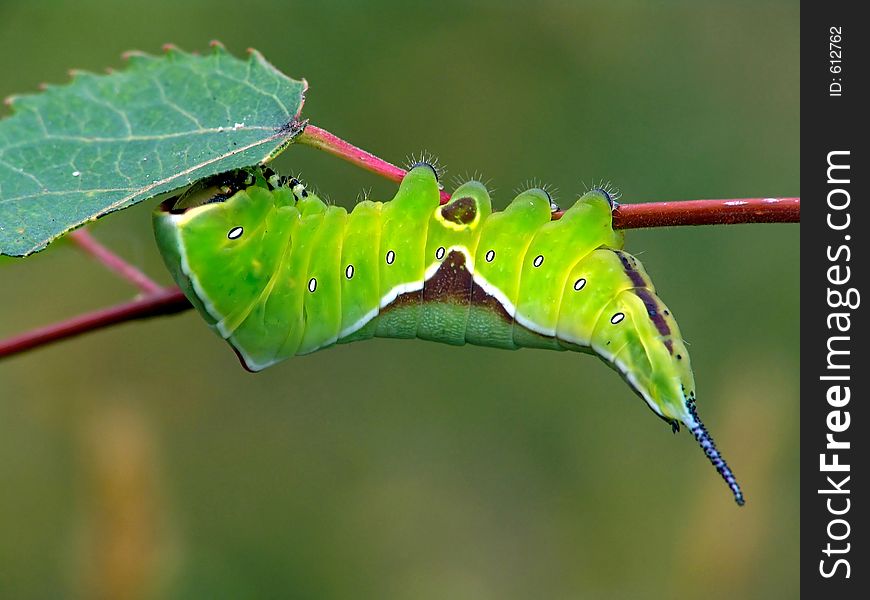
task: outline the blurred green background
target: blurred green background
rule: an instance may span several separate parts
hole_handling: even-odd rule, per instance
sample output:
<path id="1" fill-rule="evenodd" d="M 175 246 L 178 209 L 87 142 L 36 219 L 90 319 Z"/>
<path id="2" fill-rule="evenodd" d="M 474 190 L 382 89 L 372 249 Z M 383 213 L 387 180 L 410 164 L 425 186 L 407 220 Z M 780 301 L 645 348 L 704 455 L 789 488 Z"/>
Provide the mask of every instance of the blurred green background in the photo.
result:
<path id="1" fill-rule="evenodd" d="M 559 598 L 792 598 L 798 596 L 799 227 L 793 224 L 629 231 L 626 247 L 640 256 L 689 340 L 698 384 L 699 410 L 745 488 L 749 503 L 741 510 L 688 434 L 673 436 L 611 370 L 590 356 L 527 350 L 519 352 L 386 340 L 343 346 L 248 375 L 194 312 L 116 327 L 0 362 L 0 595 L 4 598 Z M 237 54 L 252 45 L 287 74 L 310 80 L 305 117 L 391 161 L 429 150 L 457 177 L 478 171 L 490 182 L 499 209 L 529 177 L 554 185 L 566 205 L 593 180 L 611 180 L 629 201 L 799 195 L 799 8 L 797 2 L 443 2 L 412 5 L 406 2 L 2 2 L 0 6 L 0 96 L 37 90 L 39 82 L 64 82 L 68 68 L 121 68 L 120 52 L 133 48 L 157 52 L 164 41 L 200 51 L 215 37 Z M 132 290 L 62 241 L 32 258 L 0 264 L 0 337 L 132 297 Z M 387 200 L 395 186 L 308 148 L 297 147 L 280 157 L 278 168 L 298 173 L 334 202 L 351 207 L 363 190 Z M 100 221 L 94 235 L 161 281 L 169 282 L 150 233 L 151 202 Z"/>

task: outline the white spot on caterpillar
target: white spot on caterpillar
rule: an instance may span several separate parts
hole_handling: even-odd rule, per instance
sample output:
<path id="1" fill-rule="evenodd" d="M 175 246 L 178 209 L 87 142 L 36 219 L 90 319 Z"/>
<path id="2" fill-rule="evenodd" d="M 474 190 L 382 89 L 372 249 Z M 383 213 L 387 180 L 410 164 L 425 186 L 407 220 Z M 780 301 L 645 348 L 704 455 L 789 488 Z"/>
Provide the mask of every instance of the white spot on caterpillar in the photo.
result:
<path id="1" fill-rule="evenodd" d="M 81 172 L 79 171 L 76 171 L 72 172 L 72 174 L 73 177 L 77 177 L 81 176 Z"/>
<path id="2" fill-rule="evenodd" d="M 544 260 L 544 259 L 543 255 L 539 255 L 534 259 L 533 264 L 533 266 L 537 268 L 538 267 L 540 267 Z"/>
<path id="3" fill-rule="evenodd" d="M 311 293 L 315 292 L 317 286 L 317 282 L 315 278 L 311 278 L 308 283 L 308 289 Z"/>
<path id="4" fill-rule="evenodd" d="M 612 316 L 610 320 L 613 325 L 617 324 L 621 322 L 625 317 L 624 313 L 618 312 Z"/>
<path id="5" fill-rule="evenodd" d="M 494 260 L 495 256 L 495 251 L 493 250 L 489 250 L 486 254 L 484 259 L 488 262 L 492 262 Z"/>
<path id="6" fill-rule="evenodd" d="M 587 282 L 585 278 L 580 278 L 575 282 L 573 287 L 575 291 L 579 291 L 583 289 L 585 286 Z"/>
<path id="7" fill-rule="evenodd" d="M 243 227 L 239 226 L 233 228 L 229 231 L 227 235 L 228 239 L 234 240 L 240 238 L 243 233 Z"/>
<path id="8" fill-rule="evenodd" d="M 354 274 L 354 266 L 351 264 L 349 264 L 346 269 L 345 274 L 345 275 L 348 280 L 352 278 Z"/>
<path id="9" fill-rule="evenodd" d="M 440 260 L 444 258 L 445 252 L 445 248 L 443 247 L 439 247 L 436 251 L 435 255 L 438 260 Z"/>
<path id="10" fill-rule="evenodd" d="M 392 265 L 395 259 L 395 253 L 393 250 L 389 250 L 386 255 L 386 263 Z"/>

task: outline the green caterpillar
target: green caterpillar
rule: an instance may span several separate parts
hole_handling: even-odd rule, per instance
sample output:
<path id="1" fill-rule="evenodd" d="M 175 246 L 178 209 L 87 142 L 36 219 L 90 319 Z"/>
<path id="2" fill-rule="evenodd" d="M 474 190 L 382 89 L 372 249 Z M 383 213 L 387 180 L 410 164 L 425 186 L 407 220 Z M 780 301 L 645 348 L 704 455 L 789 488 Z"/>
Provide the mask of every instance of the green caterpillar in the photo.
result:
<path id="1" fill-rule="evenodd" d="M 530 189 L 518 195 L 503 212 L 492 212 L 487 188 L 473 180 L 458 187 L 449 202 L 440 206 L 437 174 L 429 164 L 419 162 L 406 174 L 392 202 L 362 201 L 350 212 L 323 202 L 294 179 L 279 177 L 267 169 L 246 169 L 211 178 L 164 202 L 154 214 L 154 226 L 161 253 L 176 282 L 213 329 L 231 344 L 245 367 L 256 372 L 291 356 L 307 354 L 333 345 L 376 337 L 419 338 L 458 345 L 467 343 L 511 349 L 526 347 L 595 353 L 620 373 L 653 411 L 676 430 L 684 423 L 729 486 L 738 505 L 745 503 L 740 487 L 696 413 L 694 381 L 689 356 L 673 316 L 660 299 L 639 260 L 623 251 L 623 235 L 612 228 L 613 201 L 605 190 L 595 189 L 582 196 L 559 220 L 551 220 L 551 199 L 543 189 Z"/>

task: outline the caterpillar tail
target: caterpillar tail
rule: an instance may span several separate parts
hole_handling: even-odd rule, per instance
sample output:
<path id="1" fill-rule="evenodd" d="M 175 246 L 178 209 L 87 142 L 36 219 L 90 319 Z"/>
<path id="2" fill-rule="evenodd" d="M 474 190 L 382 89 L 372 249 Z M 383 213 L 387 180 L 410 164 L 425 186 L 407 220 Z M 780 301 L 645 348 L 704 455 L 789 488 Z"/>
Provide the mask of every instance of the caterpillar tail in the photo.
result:
<path id="1" fill-rule="evenodd" d="M 712 437 L 698 416 L 694 401 L 688 401 L 687 407 L 691 420 L 684 421 L 704 452 L 708 459 L 732 491 L 735 502 L 740 506 L 745 505 L 745 498 L 736 477 L 724 458 L 717 448 Z"/>

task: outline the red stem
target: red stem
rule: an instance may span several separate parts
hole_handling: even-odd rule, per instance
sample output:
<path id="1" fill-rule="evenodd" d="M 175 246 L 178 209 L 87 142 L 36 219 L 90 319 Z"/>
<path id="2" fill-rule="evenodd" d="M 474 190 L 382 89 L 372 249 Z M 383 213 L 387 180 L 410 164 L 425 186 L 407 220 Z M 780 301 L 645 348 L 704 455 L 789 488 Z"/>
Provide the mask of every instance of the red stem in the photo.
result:
<path id="1" fill-rule="evenodd" d="M 98 243 L 85 231 L 70 234 L 79 246 L 115 272 L 138 286 L 146 294 L 139 299 L 74 317 L 70 319 L 26 332 L 0 341 L 0 358 L 22 352 L 53 342 L 123 322 L 154 316 L 170 314 L 193 308 L 179 289 L 172 287 L 160 287 L 134 267 Z M 693 225 L 757 223 L 800 222 L 800 198 L 755 198 L 750 199 L 708 200 L 630 204 L 619 205 L 614 212 L 614 229 Z M 404 170 L 348 143 L 323 129 L 308 125 L 296 141 L 318 148 L 369 171 L 397 182 L 405 175 Z M 449 194 L 441 192 L 442 204 L 450 199 Z M 553 214 L 555 220 L 562 216 L 562 211 Z"/>
<path id="2" fill-rule="evenodd" d="M 619 205 L 613 213 L 613 226 L 617 229 L 626 229 L 675 226 L 758 223 L 800 223 L 800 198 L 750 198 L 746 199 L 675 201 Z M 555 213 L 554 218 L 560 217 L 562 213 Z"/>
<path id="3" fill-rule="evenodd" d="M 747 199 L 707 200 L 620 205 L 614 212 L 614 228 L 621 229 L 673 226 L 751 223 L 800 222 L 800 198 L 751 198 Z M 326 152 L 371 172 L 396 182 L 400 182 L 406 171 L 357 147 L 329 132 L 313 125 L 307 125 L 296 141 Z M 450 200 L 450 194 L 442 190 L 441 197 L 442 205 Z M 553 213 L 553 220 L 561 218 L 563 211 Z"/>
<path id="4" fill-rule="evenodd" d="M 329 132 L 313 125 L 307 125 L 302 133 L 297 137 L 295 141 L 318 149 L 326 152 L 382 177 L 395 182 L 400 183 L 407 171 L 349 143 Z M 447 192 L 441 191 L 441 200 L 442 204 L 450 200 L 450 196 Z"/>
<path id="5" fill-rule="evenodd" d="M 148 277 L 137 268 L 124 260 L 99 242 L 84 228 L 71 233 L 69 237 L 79 248 L 94 258 L 105 267 L 137 287 L 145 294 L 151 294 L 160 291 L 162 287 Z"/>
<path id="6" fill-rule="evenodd" d="M 0 358 L 19 353 L 53 342 L 127 321 L 153 316 L 171 314 L 191 308 L 190 304 L 179 288 L 165 287 L 139 299 L 76 316 L 67 320 L 35 329 L 0 341 Z"/>

